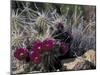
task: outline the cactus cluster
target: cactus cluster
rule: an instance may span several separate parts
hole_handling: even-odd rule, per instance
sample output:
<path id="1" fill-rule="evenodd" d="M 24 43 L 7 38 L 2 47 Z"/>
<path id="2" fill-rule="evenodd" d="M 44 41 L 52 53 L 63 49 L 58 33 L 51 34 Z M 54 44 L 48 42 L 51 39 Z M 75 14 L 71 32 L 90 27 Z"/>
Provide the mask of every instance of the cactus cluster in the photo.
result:
<path id="1" fill-rule="evenodd" d="M 33 65 L 31 67 L 29 64 L 29 67 L 24 69 L 28 69 L 30 70 L 28 72 L 32 71 L 36 71 L 34 66 L 39 67 L 41 68 L 36 68 L 36 70 L 40 71 L 41 72 L 48 72 L 53 71 L 62 70 L 63 66 L 61 62 L 63 57 L 66 59 L 72 57 L 76 57 L 82 55 L 85 51 L 89 49 L 94 49 L 95 51 L 95 31 L 96 33 L 95 26 L 95 11 L 93 15 L 90 15 L 91 18 L 87 20 L 85 20 L 86 16 L 85 17 L 84 11 L 86 14 L 84 7 L 86 6 L 76 5 L 62 4 L 44 3 L 31 2 L 17 1 L 12 1 L 11 12 L 11 47 L 12 51 L 11 51 L 13 55 L 11 61 L 12 59 L 12 62 L 17 60 L 20 61 L 24 61 L 23 64 L 26 63 Z M 94 6 L 93 6 L 89 6 L 92 8 L 93 7 L 93 10 L 95 9 Z M 25 70 L 25 71 L 23 73 L 27 71 Z"/>

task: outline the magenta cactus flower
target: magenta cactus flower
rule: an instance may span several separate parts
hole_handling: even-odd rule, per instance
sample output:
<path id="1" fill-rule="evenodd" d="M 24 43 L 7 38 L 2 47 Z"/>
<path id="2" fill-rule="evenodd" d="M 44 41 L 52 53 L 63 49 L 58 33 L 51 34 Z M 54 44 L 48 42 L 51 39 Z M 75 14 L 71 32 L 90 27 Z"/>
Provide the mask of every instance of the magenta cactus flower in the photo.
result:
<path id="1" fill-rule="evenodd" d="M 54 40 L 49 38 L 43 41 L 43 49 L 44 51 L 48 51 L 53 48 L 54 44 Z"/>
<path id="2" fill-rule="evenodd" d="M 65 55 L 69 50 L 69 44 L 64 42 L 61 42 L 60 47 L 60 51 L 62 55 Z"/>
<path id="3" fill-rule="evenodd" d="M 25 59 L 28 55 L 29 54 L 27 49 L 25 48 L 17 48 L 15 52 L 14 51 L 14 56 L 19 60 Z"/>
<path id="4" fill-rule="evenodd" d="M 35 51 L 42 52 L 42 42 L 39 40 L 37 40 L 33 42 L 32 50 Z"/>
<path id="5" fill-rule="evenodd" d="M 36 51 L 32 51 L 30 54 L 30 58 L 33 63 L 37 64 L 41 62 L 41 58 L 40 54 Z"/>

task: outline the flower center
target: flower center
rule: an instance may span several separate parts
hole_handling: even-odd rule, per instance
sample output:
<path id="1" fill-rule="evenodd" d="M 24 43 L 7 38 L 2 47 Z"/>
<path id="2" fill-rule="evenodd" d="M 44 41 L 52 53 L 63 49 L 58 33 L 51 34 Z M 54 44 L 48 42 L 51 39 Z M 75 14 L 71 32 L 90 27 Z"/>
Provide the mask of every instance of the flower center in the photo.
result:
<path id="1" fill-rule="evenodd" d="M 21 53 L 20 56 L 23 56 L 25 54 Z"/>
<path id="2" fill-rule="evenodd" d="M 46 44 L 47 47 L 50 45 Z"/>
<path id="3" fill-rule="evenodd" d="M 41 47 L 38 47 L 38 49 L 41 49 Z"/>
<path id="4" fill-rule="evenodd" d="M 35 59 L 38 59 L 38 57 L 35 57 Z"/>

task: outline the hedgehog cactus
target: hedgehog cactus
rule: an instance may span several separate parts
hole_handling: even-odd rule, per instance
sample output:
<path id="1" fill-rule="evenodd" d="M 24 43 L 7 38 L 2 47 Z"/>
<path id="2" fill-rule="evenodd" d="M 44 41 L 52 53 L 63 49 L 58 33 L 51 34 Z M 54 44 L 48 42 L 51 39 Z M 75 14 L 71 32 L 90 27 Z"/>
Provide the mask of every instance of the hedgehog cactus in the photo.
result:
<path id="1" fill-rule="evenodd" d="M 48 28 L 48 24 L 47 20 L 45 16 L 39 16 L 36 21 L 36 25 L 37 29 L 39 32 L 40 33 L 45 34 L 46 33 Z"/>
<path id="2" fill-rule="evenodd" d="M 38 68 L 38 71 L 46 72 L 53 71 L 61 70 L 62 66 L 61 61 L 59 57 L 62 56 L 63 58 L 63 56 L 67 58 L 67 55 L 70 50 L 73 57 L 74 55 L 75 50 L 81 51 L 80 49 L 96 48 L 95 47 L 95 30 L 89 29 L 91 27 L 92 29 L 92 24 L 94 28 L 95 26 L 95 22 L 90 21 L 89 25 L 88 22 L 86 28 L 85 27 L 85 22 L 82 17 L 80 12 L 77 12 L 76 8 L 76 6 L 74 11 L 72 11 L 74 8 L 75 7 L 70 7 L 66 5 L 63 6 L 67 8 L 63 12 L 63 7 L 61 4 L 60 12 L 50 4 L 50 8 L 46 7 L 43 8 L 48 8 L 48 11 L 45 11 L 45 9 L 41 9 L 37 7 L 36 3 L 32 3 L 34 9 L 29 6 L 31 6 L 30 2 L 21 2 L 22 4 L 22 8 L 19 8 L 19 7 L 14 10 L 15 9 L 12 9 L 11 24 L 12 30 L 11 37 L 12 35 L 11 44 L 12 50 L 14 50 L 14 52 L 13 54 L 15 58 L 16 59 L 20 61 L 24 61 L 27 63 L 31 64 L 28 69 L 31 69 L 32 66 L 34 68 L 31 70 L 35 70 L 35 67 L 33 66 L 40 66 L 40 68 Z M 71 16 L 69 13 L 71 12 Z M 73 8 L 72 10 L 70 9 Z M 76 52 L 75 54 L 77 55 Z M 81 7 L 80 5 L 79 7 Z M 42 6 L 42 3 L 41 4 Z M 65 14 L 62 14 L 63 13 Z M 88 33 L 85 33 L 86 32 Z"/>

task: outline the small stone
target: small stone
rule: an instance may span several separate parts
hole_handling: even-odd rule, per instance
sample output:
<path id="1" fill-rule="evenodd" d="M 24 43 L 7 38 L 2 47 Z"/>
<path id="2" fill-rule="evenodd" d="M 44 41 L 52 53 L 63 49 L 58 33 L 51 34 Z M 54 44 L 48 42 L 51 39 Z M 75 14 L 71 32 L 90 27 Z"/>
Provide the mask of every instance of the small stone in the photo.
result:
<path id="1" fill-rule="evenodd" d="M 88 50 L 88 51 L 84 53 L 83 58 L 86 58 L 84 59 L 94 64 L 95 67 L 96 63 L 96 51 L 91 49 L 92 50 Z"/>
<path id="2" fill-rule="evenodd" d="M 16 74 L 23 73 L 25 71 L 23 67 L 23 66 L 24 65 L 20 66 L 17 70 L 12 72 L 12 74 Z"/>

